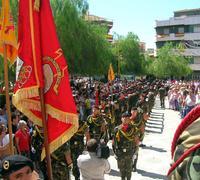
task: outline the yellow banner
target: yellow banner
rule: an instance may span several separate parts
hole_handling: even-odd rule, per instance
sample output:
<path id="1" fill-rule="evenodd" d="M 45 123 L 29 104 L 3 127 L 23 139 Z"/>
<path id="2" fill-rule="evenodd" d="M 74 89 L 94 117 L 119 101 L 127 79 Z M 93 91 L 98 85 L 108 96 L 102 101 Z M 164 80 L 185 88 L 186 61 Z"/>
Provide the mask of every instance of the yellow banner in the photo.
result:
<path id="1" fill-rule="evenodd" d="M 12 18 L 10 7 L 9 0 L 2 0 L 1 14 L 0 21 L 0 54 L 3 55 L 3 47 L 4 43 L 7 51 L 7 57 L 10 61 L 11 64 L 13 64 L 17 56 L 17 42 L 15 34 L 15 29 L 13 21 L 13 16 Z"/>
<path id="2" fill-rule="evenodd" d="M 109 81 L 113 81 L 115 79 L 115 75 L 113 69 L 112 64 L 110 64 L 108 72 L 108 79 Z"/>

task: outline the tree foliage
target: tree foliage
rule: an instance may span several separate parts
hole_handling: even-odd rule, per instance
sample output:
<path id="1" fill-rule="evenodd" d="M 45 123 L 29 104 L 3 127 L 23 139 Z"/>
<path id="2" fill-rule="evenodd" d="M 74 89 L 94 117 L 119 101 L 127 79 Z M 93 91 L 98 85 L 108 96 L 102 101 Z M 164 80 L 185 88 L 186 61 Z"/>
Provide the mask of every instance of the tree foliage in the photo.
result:
<path id="1" fill-rule="evenodd" d="M 106 37 L 107 31 L 106 27 L 102 27 L 101 25 L 91 23 L 84 20 L 84 16 L 88 10 L 89 6 L 87 0 L 50 0 L 51 4 L 58 35 L 60 42 L 62 48 L 66 57 L 70 73 L 74 74 L 87 75 L 95 75 L 106 74 L 110 62 L 113 58 L 113 56 L 111 48 L 111 44 L 107 41 Z M 17 27 L 18 13 L 18 2 L 15 0 L 10 0 L 12 11 L 14 18 L 15 24 Z M 2 73 L 4 72 L 0 72 L 0 77 Z"/>
<path id="2" fill-rule="evenodd" d="M 184 57 L 182 53 L 185 50 L 179 45 L 175 47 L 170 43 L 166 43 L 158 52 L 157 57 L 153 62 L 150 67 L 150 69 L 155 76 L 160 78 L 173 76 L 176 77 L 186 76 L 190 74 L 191 72 L 191 70 L 188 65 L 189 62 L 188 62 L 187 58 Z"/>
<path id="3" fill-rule="evenodd" d="M 75 74 L 88 75 L 94 75 L 105 74 L 107 70 L 109 63 L 110 59 L 112 56 L 111 47 L 109 43 L 107 42 L 106 38 L 107 30 L 99 25 L 86 22 L 83 18 L 83 16 L 86 11 L 88 7 L 87 1 L 81 0 L 68 0 L 64 1 L 58 0 L 52 0 L 52 5 L 54 16 L 61 45 L 68 60 L 69 69 L 71 73 Z"/>
<path id="4" fill-rule="evenodd" d="M 122 36 L 118 36 L 118 42 L 113 46 L 107 41 L 106 36 L 108 30 L 106 26 L 99 25 L 94 23 L 88 22 L 84 20 L 84 16 L 88 10 L 89 6 L 87 0 L 50 0 L 53 12 L 55 22 L 60 43 L 68 63 L 69 70 L 71 74 L 88 75 L 92 76 L 95 75 L 102 75 L 107 73 L 108 69 L 110 63 L 112 63 L 115 71 L 117 71 L 118 63 L 122 74 L 140 74 L 144 73 L 144 66 L 146 62 L 144 56 L 140 51 L 139 44 L 139 38 L 133 33 L 129 33 L 126 37 Z M 14 16 L 15 23 L 17 26 L 18 3 L 16 0 L 10 0 L 12 9 Z"/>
<path id="5" fill-rule="evenodd" d="M 126 37 L 122 36 L 119 36 L 115 47 L 115 52 L 117 55 L 120 65 L 120 70 L 122 74 L 142 74 L 143 70 L 144 61 L 144 57 L 140 50 L 139 41 L 139 40 L 138 36 L 131 32 L 130 31 Z"/>
<path id="6" fill-rule="evenodd" d="M 153 65 L 152 64 L 154 63 L 155 59 L 155 57 L 152 57 L 146 54 L 145 56 L 145 60 L 143 61 L 145 61 L 144 70 L 145 74 L 148 75 L 154 75 L 152 74 L 153 72 Z"/>

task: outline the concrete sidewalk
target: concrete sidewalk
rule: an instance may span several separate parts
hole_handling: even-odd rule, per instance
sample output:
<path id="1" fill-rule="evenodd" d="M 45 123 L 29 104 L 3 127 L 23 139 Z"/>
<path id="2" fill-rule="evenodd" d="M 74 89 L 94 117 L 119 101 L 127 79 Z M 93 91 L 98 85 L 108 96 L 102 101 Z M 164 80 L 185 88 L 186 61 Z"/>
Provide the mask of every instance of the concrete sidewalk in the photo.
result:
<path id="1" fill-rule="evenodd" d="M 166 175 L 168 170 L 170 166 L 171 158 L 170 149 L 173 136 L 176 129 L 181 120 L 178 112 L 171 110 L 167 109 L 161 109 L 159 105 L 160 103 L 158 99 L 156 99 L 156 103 L 149 119 L 147 123 L 145 137 L 143 143 L 147 146 L 140 148 L 137 168 L 137 172 L 132 172 L 132 179 L 139 180 L 148 180 L 163 179 L 167 179 Z M 107 180 L 120 180 L 120 174 L 118 169 L 116 160 L 114 156 L 112 152 L 109 160 L 112 169 L 109 175 L 106 175 L 105 178 Z M 109 142 L 110 147 L 112 142 Z M 167 100 L 166 103 L 167 106 Z"/>

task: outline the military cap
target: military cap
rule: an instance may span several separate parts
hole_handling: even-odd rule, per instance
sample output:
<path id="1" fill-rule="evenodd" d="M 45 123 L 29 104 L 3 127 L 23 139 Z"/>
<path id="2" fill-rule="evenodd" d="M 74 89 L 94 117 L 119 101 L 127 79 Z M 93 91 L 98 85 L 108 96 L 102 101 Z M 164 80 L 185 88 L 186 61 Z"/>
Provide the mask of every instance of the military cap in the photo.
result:
<path id="1" fill-rule="evenodd" d="M 12 156 L 8 156 L 3 159 L 1 164 L 0 167 L 0 172 L 3 177 L 8 176 L 14 172 L 21 169 L 22 168 L 26 166 L 29 166 L 32 170 L 32 172 L 34 168 L 33 163 L 31 160 L 23 156 L 19 155 L 10 155 Z"/>

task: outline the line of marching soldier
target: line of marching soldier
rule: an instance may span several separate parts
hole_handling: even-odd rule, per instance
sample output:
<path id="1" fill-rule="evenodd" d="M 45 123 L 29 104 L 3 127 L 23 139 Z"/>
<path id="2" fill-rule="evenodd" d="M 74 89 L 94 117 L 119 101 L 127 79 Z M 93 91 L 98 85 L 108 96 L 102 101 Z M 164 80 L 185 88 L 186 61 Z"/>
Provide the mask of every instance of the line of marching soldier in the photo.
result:
<path id="1" fill-rule="evenodd" d="M 116 156 L 122 179 L 131 179 L 131 172 L 136 171 L 136 167 L 138 156 L 139 145 L 142 141 L 144 137 L 145 125 L 149 115 L 154 105 L 155 98 L 157 94 L 158 88 L 156 83 L 152 84 L 145 82 L 138 82 L 125 86 L 124 86 L 121 91 L 117 91 L 112 94 L 100 93 L 98 105 L 93 106 L 92 111 L 86 118 L 82 118 L 80 113 L 81 109 L 77 108 L 80 115 L 79 122 L 79 128 L 78 130 L 71 139 L 52 154 L 53 175 L 55 179 L 70 179 L 69 172 L 71 167 L 75 180 L 80 180 L 80 173 L 77 164 L 77 158 L 85 150 L 85 144 L 89 139 L 94 138 L 99 142 L 103 142 L 106 144 L 111 138 L 113 141 L 113 150 Z"/>
<path id="2" fill-rule="evenodd" d="M 80 126 L 78 132 L 82 132 L 81 135 L 76 133 L 70 141 L 71 154 L 73 165 L 72 171 L 75 178 L 77 180 L 79 179 L 80 175 L 77 165 L 77 159 L 79 155 L 83 152 L 84 148 L 84 136 L 86 136 L 86 141 L 94 137 L 98 142 L 103 142 L 106 144 L 111 138 L 113 141 L 113 150 L 117 158 L 118 165 L 121 175 L 122 179 L 131 179 L 131 172 L 136 170 L 136 166 L 138 157 L 139 143 L 141 143 L 144 137 L 145 125 L 149 115 L 153 107 L 157 91 L 156 85 L 147 84 L 146 82 L 130 87 L 126 87 L 125 91 L 118 92 L 113 95 L 107 96 L 103 93 L 99 98 L 99 104 L 93 107 L 91 114 L 87 117 L 86 121 L 79 120 Z"/>
<path id="3" fill-rule="evenodd" d="M 136 166 L 138 158 L 139 145 L 142 141 L 144 137 L 145 128 L 146 122 L 153 107 L 155 99 L 155 95 L 152 88 L 151 87 L 148 89 L 146 89 L 142 91 L 137 90 L 128 96 L 127 102 L 128 102 L 126 111 L 125 112 L 121 114 L 121 123 L 117 126 L 116 126 L 114 130 L 113 141 L 113 149 L 117 159 L 118 165 L 118 167 L 120 171 L 122 180 L 126 180 L 124 179 L 130 180 L 132 171 L 136 171 Z"/>
<path id="4" fill-rule="evenodd" d="M 142 83 L 141 86 L 138 85 L 128 89 L 125 93 L 121 92 L 113 97 L 114 101 L 109 102 L 109 98 L 102 97 L 101 102 L 99 107 L 94 107 L 92 115 L 87 118 L 87 122 L 89 130 L 89 136 L 98 140 L 107 143 L 109 139 L 113 139 L 113 150 L 116 156 L 122 179 L 131 179 L 131 172 L 136 170 L 136 166 L 138 157 L 139 143 L 141 143 L 144 137 L 145 125 L 151 111 L 154 105 L 155 98 L 157 94 L 157 90 L 156 86 L 149 85 L 144 87 Z"/>

